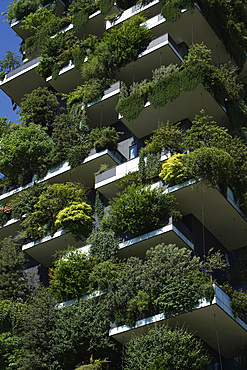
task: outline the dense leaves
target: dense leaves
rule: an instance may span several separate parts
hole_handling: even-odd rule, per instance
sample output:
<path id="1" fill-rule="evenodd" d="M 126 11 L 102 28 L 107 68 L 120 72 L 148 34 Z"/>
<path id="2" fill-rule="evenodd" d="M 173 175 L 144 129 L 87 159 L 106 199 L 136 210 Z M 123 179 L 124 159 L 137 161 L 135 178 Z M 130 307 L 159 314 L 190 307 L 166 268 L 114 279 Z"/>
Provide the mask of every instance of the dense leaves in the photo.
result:
<path id="1" fill-rule="evenodd" d="M 0 171 L 6 176 L 5 180 L 7 184 L 18 184 L 22 185 L 26 184 L 32 180 L 32 176 L 36 174 L 39 176 L 43 176 L 52 161 L 50 156 L 53 146 L 53 142 L 47 135 L 41 126 L 31 123 L 28 126 L 24 125 L 17 125 L 13 126 L 9 133 L 3 134 L 1 142 L 0 163 Z"/>
<path id="2" fill-rule="evenodd" d="M 0 243 L 0 300 L 3 299 L 22 300 L 26 298 L 29 292 L 29 285 L 26 276 L 24 268 L 24 255 L 21 250 L 19 244 L 10 237 L 3 239 Z"/>
<path id="3" fill-rule="evenodd" d="M 162 325 L 149 330 L 147 334 L 132 338 L 128 344 L 126 349 L 125 368 L 131 370 L 129 369 L 137 370 L 141 368 L 157 370 L 160 369 L 180 369 L 191 370 L 189 369 L 200 370 L 209 363 L 209 358 L 204 350 L 201 342 L 183 328 L 175 328 L 174 330 L 165 325 Z"/>
<path id="4" fill-rule="evenodd" d="M 168 194 L 163 194 L 163 190 L 155 188 L 151 190 L 150 186 L 145 188 L 141 187 L 136 187 L 134 183 L 126 189 L 122 193 L 117 195 L 111 202 L 111 207 L 109 211 L 110 215 L 102 220 L 102 225 L 105 229 L 110 228 L 117 232 L 124 232 L 128 231 L 133 232 L 140 231 L 147 227 L 157 226 L 160 221 L 167 222 L 169 216 L 173 215 L 179 217 L 179 212 L 177 213 L 174 206 L 174 199 L 172 195 Z"/>

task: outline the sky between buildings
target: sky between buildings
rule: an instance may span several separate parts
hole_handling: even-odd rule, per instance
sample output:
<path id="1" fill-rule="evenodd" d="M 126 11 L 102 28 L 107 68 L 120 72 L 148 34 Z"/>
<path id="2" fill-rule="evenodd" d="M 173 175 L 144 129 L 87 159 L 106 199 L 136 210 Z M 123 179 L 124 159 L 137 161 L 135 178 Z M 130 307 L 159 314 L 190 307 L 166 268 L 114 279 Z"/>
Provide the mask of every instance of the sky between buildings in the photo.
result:
<path id="1" fill-rule="evenodd" d="M 12 51 L 16 54 L 20 55 L 19 48 L 21 40 L 15 33 L 7 22 L 2 22 L 4 21 L 4 17 L 1 13 L 6 12 L 8 4 L 12 0 L 0 0 L 0 57 L 1 61 L 5 56 L 8 50 Z M 13 122 L 18 123 L 19 119 L 19 115 L 17 114 L 18 108 L 13 112 L 12 106 L 11 99 L 4 93 L 0 89 L 0 117 L 5 117 L 6 115 L 8 119 Z"/>

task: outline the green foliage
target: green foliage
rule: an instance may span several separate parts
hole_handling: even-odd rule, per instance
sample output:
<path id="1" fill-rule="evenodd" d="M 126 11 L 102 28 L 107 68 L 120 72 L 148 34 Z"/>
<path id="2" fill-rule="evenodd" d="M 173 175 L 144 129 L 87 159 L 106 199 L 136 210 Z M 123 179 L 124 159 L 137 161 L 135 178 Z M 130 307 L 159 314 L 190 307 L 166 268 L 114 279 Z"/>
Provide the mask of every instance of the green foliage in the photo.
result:
<path id="1" fill-rule="evenodd" d="M 209 23 L 214 30 L 218 36 L 223 42 L 227 50 L 236 61 L 240 68 L 242 68 L 245 61 L 246 57 L 244 50 L 246 50 L 246 38 L 247 30 L 245 21 L 247 13 L 247 7 L 245 2 L 240 0 L 235 1 L 233 0 L 226 1 L 222 0 L 218 1 L 214 0 L 199 0 L 198 3 L 202 10 L 202 12 L 207 19 Z"/>
<path id="2" fill-rule="evenodd" d="M 179 154 L 175 154 L 163 162 L 162 166 L 162 170 L 159 175 L 165 183 L 170 185 L 171 186 L 178 184 L 186 180 L 184 162 L 183 160 L 185 155 L 181 154 L 177 153 Z"/>
<path id="3" fill-rule="evenodd" d="M 199 370 L 205 367 L 210 362 L 208 357 L 201 342 L 191 334 L 184 328 L 178 328 L 172 329 L 165 325 L 161 325 L 149 330 L 147 334 L 132 338 L 127 346 L 124 361 L 125 359 L 125 368 L 131 370 L 131 369 L 136 370 L 141 368 L 157 370 L 164 369 L 182 369 L 186 370 L 195 369 Z"/>
<path id="4" fill-rule="evenodd" d="M 201 147 L 215 147 L 219 149 L 226 150 L 231 143 L 232 138 L 228 132 L 226 128 L 218 126 L 215 120 L 214 122 L 212 117 L 205 114 L 203 109 L 198 116 L 197 114 L 192 122 L 192 126 L 188 129 L 184 135 L 184 140 L 185 146 L 187 150 L 192 151 Z"/>
<path id="5" fill-rule="evenodd" d="M 146 140 L 144 150 L 145 153 L 161 153 L 162 149 L 166 153 L 175 154 L 173 153 L 181 152 L 182 148 L 181 140 L 182 132 L 178 124 L 173 125 L 168 122 L 166 124 L 160 123 L 158 129 L 154 130 L 149 140 Z"/>
<path id="6" fill-rule="evenodd" d="M 21 341 L 23 352 L 19 358 L 17 369 L 47 369 L 52 368 L 52 363 L 54 362 L 53 351 L 54 346 L 56 343 L 55 329 L 58 316 L 58 310 L 56 310 L 56 301 L 52 295 L 44 288 L 40 288 L 30 297 L 28 304 L 24 313 L 23 324 L 21 328 L 19 336 Z"/>
<path id="7" fill-rule="evenodd" d="M 233 126 L 238 127 L 247 123 L 247 113 L 243 98 L 243 86 L 239 81 L 236 72 L 236 68 L 228 65 L 214 66 L 211 60 L 211 52 L 202 44 L 194 44 L 190 46 L 184 65 L 179 69 L 172 65 L 166 67 L 162 66 L 159 70 L 154 71 L 152 81 L 144 81 L 140 83 L 141 89 L 136 89 L 134 85 L 129 89 L 135 91 L 126 96 L 126 90 L 120 97 L 116 110 L 128 120 L 136 119 L 143 108 L 147 97 L 152 105 L 156 108 L 163 107 L 169 102 L 175 101 L 182 92 L 190 92 L 194 90 L 198 87 L 199 83 L 203 83 L 204 87 L 213 95 L 221 105 L 225 105 L 226 111 L 232 112 L 229 117 Z"/>
<path id="8" fill-rule="evenodd" d="M 206 273 L 208 273 L 210 277 L 211 282 L 212 280 L 212 276 L 214 271 L 219 270 L 224 270 L 230 265 L 225 261 L 224 256 L 220 251 L 217 251 L 213 253 L 214 248 L 212 248 L 208 251 L 208 255 L 206 256 L 204 256 L 204 262 L 203 264 L 206 270 Z"/>
<path id="9" fill-rule="evenodd" d="M 82 236 L 90 232 L 93 226 L 93 223 L 91 215 L 92 210 L 91 206 L 84 202 L 82 203 L 73 203 L 67 207 L 63 209 L 57 214 L 55 222 L 55 228 L 64 227 L 66 232 L 70 233 L 76 238 L 74 239 L 81 240 Z"/>
<path id="10" fill-rule="evenodd" d="M 89 276 L 92 269 L 96 262 L 94 258 L 88 256 L 80 251 L 70 247 L 69 246 L 68 250 L 62 252 L 59 259 L 55 260 L 54 267 L 50 269 L 49 275 L 50 279 L 49 285 L 49 289 L 55 297 L 59 300 L 67 300 L 73 298 L 80 298 L 87 293 L 89 284 Z"/>
<path id="11" fill-rule="evenodd" d="M 47 184 L 45 182 L 39 183 L 35 182 L 33 185 L 26 190 L 19 192 L 16 196 L 12 201 L 12 214 L 14 218 L 20 219 L 25 215 L 30 213 L 34 211 L 34 206 L 38 201 L 39 197 L 43 191 L 47 188 Z"/>
<path id="12" fill-rule="evenodd" d="M 98 191 L 96 192 L 94 208 L 94 213 L 95 215 L 97 220 L 101 221 L 104 215 L 104 206 L 100 198 L 100 194 Z"/>
<path id="13" fill-rule="evenodd" d="M 162 80 L 159 81 L 154 85 L 152 90 L 149 96 L 150 103 L 154 105 L 155 108 L 162 107 L 164 107 L 169 101 L 171 102 L 177 99 L 180 93 L 180 81 L 179 74 L 175 73 L 171 75 L 166 77 Z"/>
<path id="14" fill-rule="evenodd" d="M 128 172 L 125 176 L 118 180 L 116 184 L 118 192 L 121 192 L 131 185 L 134 184 L 137 186 L 140 186 L 141 184 L 140 180 L 139 179 L 139 171 L 134 171 L 136 172 Z"/>
<path id="15" fill-rule="evenodd" d="M 114 81 L 114 75 L 116 70 L 124 66 L 130 62 L 137 59 L 139 53 L 143 51 L 151 41 L 152 37 L 146 26 L 141 24 L 144 20 L 144 18 L 140 16 L 135 16 L 123 23 L 123 25 L 119 28 L 114 29 L 109 33 L 105 33 L 102 39 L 95 43 L 93 48 L 89 54 L 87 63 L 83 63 L 81 68 L 82 76 L 85 81 L 85 83 L 69 94 L 67 103 L 70 110 L 72 105 L 79 102 L 86 104 L 100 98 L 103 94 L 104 89 L 110 86 Z"/>
<path id="16" fill-rule="evenodd" d="M 131 326 L 135 325 L 137 313 L 147 315 L 153 314 L 158 309 L 162 311 L 166 317 L 174 316 L 186 311 L 191 311 L 199 302 L 201 298 L 205 296 L 205 277 L 201 271 L 201 264 L 198 257 L 191 258 L 191 252 L 184 248 L 179 248 L 173 245 L 159 245 L 148 250 L 145 262 L 136 257 L 130 257 L 125 264 L 121 275 L 113 286 L 109 285 L 109 305 L 112 309 L 118 325 L 125 324 Z"/>
<path id="17" fill-rule="evenodd" d="M 228 283 L 224 283 L 221 287 L 225 292 L 231 299 L 231 308 L 234 318 L 241 317 L 239 318 L 244 319 L 247 312 L 247 293 L 241 290 L 239 291 L 234 290 L 232 286 Z"/>
<path id="18" fill-rule="evenodd" d="M 104 88 L 108 88 L 110 84 L 108 82 L 104 84 L 101 80 L 97 79 L 92 79 L 77 87 L 77 89 L 71 92 L 67 95 L 67 106 L 69 110 L 71 110 L 74 104 L 80 103 L 84 102 L 84 104 L 100 99 L 102 97 Z"/>
<path id="19" fill-rule="evenodd" d="M 20 66 L 21 62 L 21 60 L 20 56 L 14 54 L 16 53 L 9 51 L 8 52 L 7 50 L 6 55 L 3 60 L 0 60 L 0 74 L 1 78 L 0 79 L 3 79 L 5 74 Z"/>
<path id="20" fill-rule="evenodd" d="M 121 88 L 122 92 L 120 92 L 119 101 L 116 107 L 116 111 L 122 115 L 129 121 L 137 118 L 142 110 L 146 102 L 147 98 L 147 94 L 149 90 L 150 84 L 148 84 L 147 79 L 139 83 L 134 82 L 130 89 L 129 94 L 128 92 L 126 96 L 126 88 L 125 84 L 121 81 Z"/>
<path id="21" fill-rule="evenodd" d="M 161 189 L 146 187 L 137 187 L 133 184 L 120 194 L 117 195 L 110 203 L 111 207 L 109 211 L 109 216 L 105 216 L 102 222 L 102 227 L 107 229 L 109 227 L 116 232 L 126 232 L 128 231 L 133 232 L 140 231 L 147 227 L 151 227 L 157 225 L 169 215 L 173 215 L 179 217 L 179 212 L 175 211 L 174 204 L 174 198 L 169 194 L 163 194 L 163 190 Z"/>
<path id="22" fill-rule="evenodd" d="M 20 249 L 20 246 L 10 237 L 3 239 L 0 243 L 0 300 L 4 299 L 21 300 L 25 299 L 29 292 L 29 288 L 28 283 L 25 277 L 24 265 L 24 255 Z"/>
<path id="23" fill-rule="evenodd" d="M 184 163 L 184 172 L 187 178 L 201 178 L 206 179 L 215 184 L 219 184 L 225 187 L 229 184 L 234 166 L 234 161 L 230 154 L 223 150 L 212 147 L 202 147 L 190 153 L 186 157 Z"/>
<path id="24" fill-rule="evenodd" d="M 119 358 L 119 352 L 115 351 L 120 349 L 120 347 L 113 339 L 109 337 L 109 319 L 110 319 L 104 298 L 98 299 L 94 299 L 80 300 L 73 305 L 66 307 L 59 311 L 59 319 L 56 324 L 56 341 L 51 353 L 54 357 L 62 369 L 74 369 L 80 362 L 89 364 L 92 357 L 102 359 L 107 358 L 112 364 L 113 360 L 118 368 Z M 57 369 L 58 365 L 53 368 Z"/>
<path id="25" fill-rule="evenodd" d="M 107 14 L 113 6 L 114 4 L 114 0 L 99 0 L 99 7 L 102 14 Z"/>
<path id="26" fill-rule="evenodd" d="M 10 132 L 12 128 L 12 122 L 7 120 L 7 117 L 0 117 L 0 138 L 4 135 L 2 134 L 6 134 Z"/>
<path id="27" fill-rule="evenodd" d="M 44 48 L 47 49 L 47 44 L 53 43 L 50 41 L 50 37 L 53 36 L 61 30 L 64 26 L 69 24 L 69 19 L 57 17 L 54 13 L 54 8 L 49 8 L 45 7 L 40 9 L 34 13 L 31 13 L 25 17 L 22 23 L 21 27 L 31 32 L 31 36 L 26 39 L 23 45 L 23 51 L 27 57 L 31 59 L 35 55 L 39 54 Z"/>
<path id="28" fill-rule="evenodd" d="M 105 260 L 114 259 L 116 256 L 117 252 L 119 248 L 119 242 L 114 232 L 110 230 L 108 231 L 101 231 L 92 233 L 87 240 L 87 244 L 90 244 L 90 255 L 102 259 L 100 260 Z"/>
<path id="29" fill-rule="evenodd" d="M 87 138 L 87 130 L 88 128 L 86 124 L 81 124 L 80 118 L 73 116 L 70 114 L 62 114 L 56 117 L 52 125 L 52 138 L 55 143 L 54 147 L 53 164 L 60 163 L 68 158 L 70 164 L 73 168 L 79 165 L 82 161 L 89 154 L 90 148 L 90 144 Z"/>
<path id="30" fill-rule="evenodd" d="M 72 58 L 72 54 L 74 49 L 77 45 L 76 43 L 78 39 L 73 33 L 69 32 L 59 32 L 55 37 L 49 38 L 43 48 L 42 55 L 42 59 L 39 63 L 38 68 L 37 66 L 37 71 L 43 78 L 47 78 L 51 75 L 54 80 L 58 79 L 59 72 L 63 67 L 67 66 Z M 83 54 L 81 51 L 80 55 L 84 61 L 85 56 L 85 50 Z M 82 47 L 83 43 L 80 43 L 80 47 Z M 82 57 L 84 53 L 84 58 Z"/>
<path id="31" fill-rule="evenodd" d="M 33 205 L 34 211 L 28 213 L 25 219 L 21 222 L 22 230 L 21 234 L 22 238 L 29 238 L 38 239 L 44 236 L 49 232 L 53 235 L 56 230 L 55 222 L 57 216 L 60 211 L 74 203 L 81 203 L 85 198 L 85 190 L 79 185 L 68 182 L 65 184 L 56 184 L 48 185 L 42 192 L 39 196 L 38 201 Z"/>
<path id="32" fill-rule="evenodd" d="M 73 25 L 75 29 L 75 31 L 78 31 L 85 27 L 88 21 L 89 17 L 89 15 L 93 13 L 97 9 L 97 5 L 94 1 L 88 0 L 80 0 L 76 1 L 72 1 L 68 9 L 68 16 L 71 17 Z"/>
<path id="33" fill-rule="evenodd" d="M 111 287 L 115 285 L 117 280 L 121 277 L 121 272 L 122 266 L 110 260 L 100 262 L 94 266 L 91 272 L 89 277 L 90 289 L 92 291 L 98 290 L 102 292 L 104 292 L 108 290 L 110 286 L 112 286 Z"/>
<path id="34" fill-rule="evenodd" d="M 119 138 L 120 132 L 116 132 L 115 127 L 105 126 L 101 128 L 95 128 L 91 130 L 90 135 L 90 140 L 93 144 L 94 148 L 99 152 L 105 149 L 108 149 L 113 151 L 117 150 L 117 143 Z"/>
<path id="35" fill-rule="evenodd" d="M 146 180 L 150 180 L 156 178 L 159 174 L 161 168 L 160 157 L 160 153 L 154 154 L 155 153 L 151 153 L 147 155 L 146 161 L 145 176 Z"/>
<path id="36" fill-rule="evenodd" d="M 29 94 L 25 94 L 21 101 L 20 108 L 20 115 L 23 122 L 27 125 L 31 123 L 35 124 L 40 125 L 44 128 L 50 131 L 58 111 L 59 104 L 56 96 L 53 92 L 49 91 L 47 87 L 39 87 L 34 90 Z"/>
<path id="37" fill-rule="evenodd" d="M 3 134 L 1 142 L 0 163 L 0 170 L 6 177 L 5 181 L 9 184 L 25 184 L 31 181 L 33 175 L 36 174 L 39 176 L 43 176 L 52 161 L 50 156 L 53 146 L 53 142 L 47 135 L 41 126 L 30 123 L 28 126 L 24 125 L 15 125 L 9 133 Z"/>
<path id="38" fill-rule="evenodd" d="M 23 17 L 27 16 L 30 12 L 35 12 L 42 3 L 42 1 L 40 0 L 16 0 L 18 1 L 13 1 L 9 3 L 7 12 L 5 15 L 8 22 L 9 22 L 10 24 L 13 19 L 22 20 Z"/>

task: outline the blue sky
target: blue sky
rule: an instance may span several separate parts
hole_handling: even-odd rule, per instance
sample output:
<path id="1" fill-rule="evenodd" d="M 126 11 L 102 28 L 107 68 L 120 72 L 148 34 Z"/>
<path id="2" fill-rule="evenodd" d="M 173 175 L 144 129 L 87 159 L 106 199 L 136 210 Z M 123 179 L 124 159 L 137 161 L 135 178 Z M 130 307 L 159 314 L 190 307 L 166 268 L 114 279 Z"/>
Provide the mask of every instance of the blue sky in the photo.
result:
<path id="1" fill-rule="evenodd" d="M 10 50 L 19 55 L 21 55 L 19 52 L 19 48 L 21 40 L 15 33 L 11 28 L 9 24 L 5 22 L 3 22 L 4 18 L 1 13 L 6 11 L 8 3 L 12 1 L 8 0 L 0 0 L 0 58 L 1 60 L 6 56 L 6 51 Z M 0 89 L 0 117 L 4 117 L 7 116 L 9 120 L 17 123 L 19 119 L 19 115 L 15 112 L 19 110 L 13 111 L 11 101 L 9 97 L 4 93 Z"/>

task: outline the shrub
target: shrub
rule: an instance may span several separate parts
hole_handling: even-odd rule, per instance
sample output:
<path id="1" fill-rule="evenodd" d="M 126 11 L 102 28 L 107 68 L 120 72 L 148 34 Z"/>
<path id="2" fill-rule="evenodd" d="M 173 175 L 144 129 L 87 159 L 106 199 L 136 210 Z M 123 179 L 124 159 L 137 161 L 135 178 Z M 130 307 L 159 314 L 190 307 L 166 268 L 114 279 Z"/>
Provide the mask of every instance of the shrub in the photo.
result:
<path id="1" fill-rule="evenodd" d="M 228 185 L 232 175 L 234 166 L 234 161 L 232 157 L 225 151 L 214 147 L 206 148 L 208 147 L 202 147 L 190 153 L 186 157 L 185 162 L 185 175 L 190 178 L 196 177 L 206 179 L 215 184 L 219 184 L 224 186 Z"/>
<path id="2" fill-rule="evenodd" d="M 50 232 L 52 236 L 56 230 L 55 223 L 57 215 L 61 211 L 65 208 L 75 203 L 82 203 L 85 198 L 85 190 L 81 186 L 68 182 L 65 184 L 56 184 L 48 185 L 40 195 L 37 201 L 33 206 L 34 211 L 28 214 L 21 224 L 22 230 L 21 236 L 24 238 L 40 238 Z"/>
<path id="3" fill-rule="evenodd" d="M 162 170 L 159 175 L 165 183 L 170 185 L 171 186 L 178 184 L 186 180 L 184 162 L 183 160 L 185 155 L 183 154 L 174 154 L 174 155 L 163 162 L 162 166 Z"/>
<path id="4" fill-rule="evenodd" d="M 5 181 L 9 184 L 19 184 L 23 185 L 31 181 L 33 175 L 36 174 L 40 176 L 44 175 L 51 162 L 51 157 L 50 157 L 53 146 L 53 142 L 47 135 L 41 126 L 30 123 L 28 127 L 24 125 L 15 125 L 10 132 L 2 136 L 0 158 L 0 170 L 6 177 Z"/>
<path id="5" fill-rule="evenodd" d="M 119 248 L 119 242 L 114 232 L 110 230 L 111 231 L 101 231 L 92 233 L 87 240 L 87 243 L 90 244 L 90 255 L 100 258 L 102 260 L 106 260 L 115 258 L 118 250 Z"/>
<path id="6" fill-rule="evenodd" d="M 166 124 L 160 123 L 158 129 L 154 130 L 149 140 L 146 140 L 144 149 L 143 149 L 145 153 L 160 153 L 163 149 L 165 153 L 169 153 L 173 154 L 182 151 L 181 137 L 182 139 L 182 132 L 178 124 L 170 124 L 169 121 Z"/>
<path id="7" fill-rule="evenodd" d="M 31 187 L 26 190 L 20 192 L 12 201 L 13 215 L 14 218 L 20 219 L 25 215 L 34 212 L 34 205 L 38 202 L 39 196 L 40 196 L 42 192 L 44 192 L 48 185 L 44 182 L 40 183 L 35 182 Z"/>
<path id="8" fill-rule="evenodd" d="M 50 279 L 49 285 L 49 289 L 58 300 L 61 300 L 75 298 L 81 298 L 83 294 L 86 294 L 88 289 L 89 283 L 89 276 L 92 269 L 96 262 L 96 260 L 84 254 L 80 251 L 70 247 L 65 251 L 59 256 L 61 257 L 54 262 L 54 267 L 50 269 L 49 275 Z"/>
<path id="9" fill-rule="evenodd" d="M 186 370 L 195 369 L 199 370 L 205 367 L 210 362 L 202 343 L 185 329 L 183 328 L 178 328 L 172 329 L 165 325 L 161 325 L 149 330 L 147 334 L 132 338 L 127 345 L 124 360 L 126 369 L 132 370 L 130 369 L 136 370 L 141 368 L 157 370 L 160 369 L 182 369 Z"/>
<path id="10" fill-rule="evenodd" d="M 82 234 L 86 234 L 91 231 L 93 224 L 91 216 L 90 217 L 92 210 L 91 206 L 84 202 L 82 203 L 73 203 L 69 206 L 64 208 L 57 214 L 55 222 L 55 228 L 58 228 L 62 226 L 65 228 L 65 231 L 70 233 L 78 240 L 80 239 Z"/>
<path id="11" fill-rule="evenodd" d="M 39 87 L 31 92 L 30 94 L 25 94 L 21 101 L 20 106 L 20 114 L 22 121 L 28 125 L 32 123 L 40 125 L 44 128 L 49 130 L 50 134 L 51 132 L 52 125 L 58 111 L 59 104 L 56 96 L 53 92 L 49 91 L 47 87 Z"/>
<path id="12" fill-rule="evenodd" d="M 117 195 L 110 203 L 111 207 L 109 212 L 109 216 L 103 218 L 102 223 L 103 228 L 107 228 L 109 227 L 116 232 L 127 231 L 133 232 L 140 231 L 147 227 L 151 227 L 156 225 L 170 215 L 178 216 L 180 212 L 176 212 L 174 208 L 174 199 L 172 195 L 168 194 L 163 194 L 163 189 L 156 189 L 158 188 L 151 189 L 149 185 L 147 188 L 137 187 L 133 184 L 126 189 L 123 193 Z"/>
<path id="13" fill-rule="evenodd" d="M 107 126 L 109 127 L 96 128 L 94 129 L 90 132 L 90 140 L 93 144 L 94 148 L 99 152 L 105 149 L 113 150 L 113 151 L 117 150 L 117 144 L 119 137 L 121 133 L 116 131 L 114 127 Z"/>
<path id="14" fill-rule="evenodd" d="M 211 300 L 214 293 L 213 285 L 201 271 L 202 264 L 200 262 L 198 257 L 191 258 L 191 251 L 185 248 L 179 248 L 174 245 L 165 245 L 161 244 L 148 250 L 144 262 L 140 259 L 136 257 L 130 257 L 124 266 L 121 274 L 113 286 L 108 285 L 109 293 L 109 306 L 116 320 L 116 324 L 134 326 L 139 314 L 149 316 L 161 311 L 164 312 L 165 317 L 171 317 L 194 309 L 195 307 L 206 294 Z"/>

